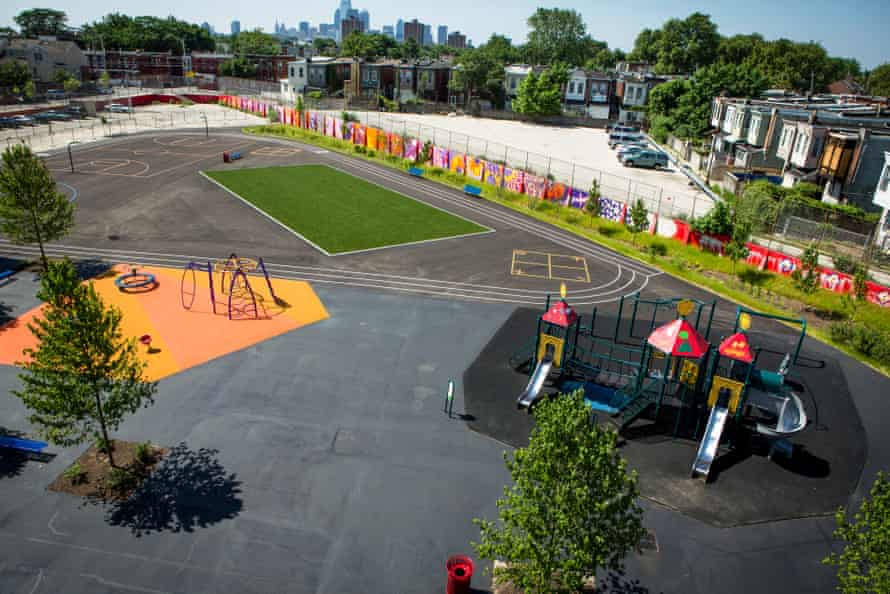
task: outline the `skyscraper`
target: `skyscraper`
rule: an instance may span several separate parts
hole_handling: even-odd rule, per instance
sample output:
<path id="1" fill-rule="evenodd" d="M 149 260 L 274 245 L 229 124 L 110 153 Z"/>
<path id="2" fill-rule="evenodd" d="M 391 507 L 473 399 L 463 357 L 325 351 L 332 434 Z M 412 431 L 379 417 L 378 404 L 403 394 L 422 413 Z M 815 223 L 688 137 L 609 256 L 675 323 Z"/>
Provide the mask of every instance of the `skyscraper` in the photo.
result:
<path id="1" fill-rule="evenodd" d="M 231 33 L 232 35 L 236 35 L 240 33 L 241 29 L 241 24 L 239 20 L 233 20 L 231 23 Z"/>
<path id="2" fill-rule="evenodd" d="M 305 39 L 309 38 L 310 25 L 308 21 L 301 21 L 299 24 L 299 33 L 302 38 Z"/>
<path id="3" fill-rule="evenodd" d="M 362 9 L 359 13 L 359 18 L 363 25 L 363 31 L 368 32 L 370 29 L 370 15 L 368 10 Z"/>
<path id="4" fill-rule="evenodd" d="M 431 25 L 426 25 L 426 23 L 423 27 L 423 36 L 422 45 L 426 46 L 430 46 L 433 44 L 432 35 L 432 30 Z"/>
<path id="5" fill-rule="evenodd" d="M 395 35 L 396 41 L 401 42 L 405 41 L 405 24 L 402 19 L 398 19 L 395 30 Z"/>
<path id="6" fill-rule="evenodd" d="M 354 15 L 350 15 L 349 17 L 341 20 L 341 29 L 340 36 L 341 40 L 345 40 L 351 33 L 356 32 L 360 33 L 364 31 L 362 21 Z"/>
<path id="7" fill-rule="evenodd" d="M 439 45 L 446 45 L 448 38 L 448 27 L 445 25 L 440 25 L 437 29 L 437 38 L 436 43 Z"/>
<path id="8" fill-rule="evenodd" d="M 403 24 L 403 40 L 414 39 L 418 45 L 423 45 L 424 31 L 425 26 L 416 19 Z"/>
<path id="9" fill-rule="evenodd" d="M 388 37 L 393 38 L 395 37 L 395 31 L 393 26 L 391 25 L 384 25 L 382 29 L 382 33 L 383 35 Z"/>

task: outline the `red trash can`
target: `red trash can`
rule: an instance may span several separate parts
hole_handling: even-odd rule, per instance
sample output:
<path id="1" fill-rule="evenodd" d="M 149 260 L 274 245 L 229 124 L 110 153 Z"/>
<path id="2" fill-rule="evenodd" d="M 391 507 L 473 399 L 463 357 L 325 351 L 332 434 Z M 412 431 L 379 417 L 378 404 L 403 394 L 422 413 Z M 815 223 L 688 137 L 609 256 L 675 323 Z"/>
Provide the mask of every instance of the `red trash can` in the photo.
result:
<path id="1" fill-rule="evenodd" d="M 225 163 L 229 163 L 230 161 L 229 153 L 227 152 L 223 152 L 223 162 Z"/>
<path id="2" fill-rule="evenodd" d="M 469 557 L 462 555 L 454 555 L 446 561 L 447 579 L 446 594 L 470 594 L 470 585 L 473 572 L 473 562 Z"/>

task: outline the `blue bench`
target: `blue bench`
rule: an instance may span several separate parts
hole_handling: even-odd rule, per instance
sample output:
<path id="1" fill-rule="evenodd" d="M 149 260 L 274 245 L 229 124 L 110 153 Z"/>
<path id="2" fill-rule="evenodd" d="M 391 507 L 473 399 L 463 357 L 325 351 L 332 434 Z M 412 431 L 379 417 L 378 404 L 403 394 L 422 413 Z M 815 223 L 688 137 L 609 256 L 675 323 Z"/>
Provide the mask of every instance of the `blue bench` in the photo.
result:
<path id="1" fill-rule="evenodd" d="M 0 281 L 1 281 L 10 277 L 14 274 L 14 270 L 6 270 L 1 272 L 0 273 Z"/>
<path id="2" fill-rule="evenodd" d="M 480 187 L 469 184 L 466 184 L 463 189 L 464 193 L 471 196 L 476 197 L 481 197 L 482 193 L 482 188 Z"/>
<path id="3" fill-rule="evenodd" d="M 5 436 L 0 436 L 0 448 L 4 448 L 36 453 L 41 453 L 48 445 L 47 443 L 28 439 Z"/>
<path id="4" fill-rule="evenodd" d="M 424 170 L 420 168 L 416 167 L 411 167 L 408 171 L 409 174 L 416 177 L 422 177 L 424 172 Z"/>

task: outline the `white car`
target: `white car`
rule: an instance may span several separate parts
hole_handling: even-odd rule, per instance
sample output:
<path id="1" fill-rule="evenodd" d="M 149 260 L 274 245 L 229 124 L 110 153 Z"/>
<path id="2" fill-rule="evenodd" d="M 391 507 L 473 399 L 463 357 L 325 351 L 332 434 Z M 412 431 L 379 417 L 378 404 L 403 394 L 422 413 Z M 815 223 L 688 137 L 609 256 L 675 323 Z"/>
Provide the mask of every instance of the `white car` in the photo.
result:
<path id="1" fill-rule="evenodd" d="M 131 108 L 127 105 L 115 103 L 111 103 L 106 106 L 105 110 L 112 113 L 127 113 L 131 112 Z"/>

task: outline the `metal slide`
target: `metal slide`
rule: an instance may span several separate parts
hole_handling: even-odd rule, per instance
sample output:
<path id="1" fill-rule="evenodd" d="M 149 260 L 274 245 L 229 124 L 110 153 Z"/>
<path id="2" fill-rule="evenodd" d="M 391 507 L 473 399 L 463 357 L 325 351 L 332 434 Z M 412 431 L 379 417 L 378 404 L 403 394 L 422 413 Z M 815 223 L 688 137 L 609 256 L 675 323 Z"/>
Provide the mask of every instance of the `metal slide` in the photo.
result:
<path id="1" fill-rule="evenodd" d="M 529 410 L 541 396 L 541 392 L 543 385 L 551 370 L 553 362 L 548 349 L 547 355 L 539 361 L 525 389 L 519 397 L 517 401 L 517 408 Z"/>
<path id="2" fill-rule="evenodd" d="M 699 475 L 703 476 L 707 480 L 711 466 L 716 454 L 728 414 L 728 409 L 722 397 L 712 409 L 706 429 L 693 464 L 691 476 L 694 478 Z"/>

